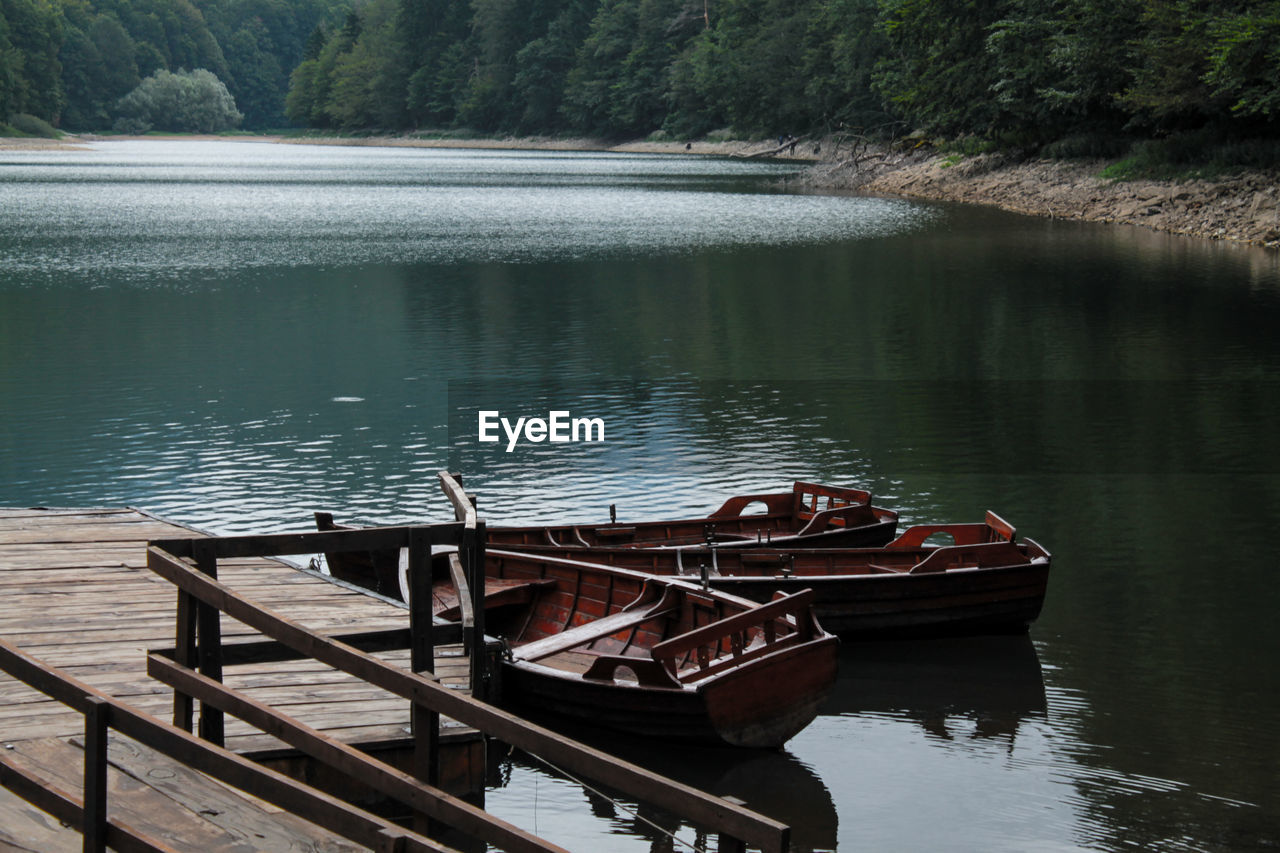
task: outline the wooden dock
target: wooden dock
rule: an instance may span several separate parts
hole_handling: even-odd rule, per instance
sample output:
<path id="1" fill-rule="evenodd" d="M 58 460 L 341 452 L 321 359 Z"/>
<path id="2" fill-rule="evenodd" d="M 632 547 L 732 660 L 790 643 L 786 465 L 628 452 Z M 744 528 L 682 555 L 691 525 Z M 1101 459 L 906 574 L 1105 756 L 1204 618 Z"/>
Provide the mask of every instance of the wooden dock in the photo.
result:
<path id="1" fill-rule="evenodd" d="M 175 587 L 147 569 L 147 540 L 194 536 L 195 532 L 132 509 L 0 509 L 0 637 L 89 685 L 164 720 L 173 713 L 173 690 L 147 675 L 147 650 L 175 645 Z M 226 683 L 324 733 L 365 750 L 393 750 L 409 742 L 410 706 L 401 698 L 313 660 L 244 665 L 227 672 Z M 220 581 L 320 633 L 406 629 L 410 617 L 405 609 L 269 557 L 222 560 Z M 350 844 L 264 804 L 232 807 L 238 796 L 209 779 L 210 791 L 196 796 L 195 773 L 133 744 L 113 739 L 111 753 L 115 788 L 137 789 L 131 797 L 142 804 L 156 797 L 200 796 L 223 805 L 181 831 L 186 840 L 201 839 L 200 849 L 218 849 L 210 839 L 225 836 L 232 847 L 244 832 L 226 829 L 228 811 L 244 811 L 230 822 L 243 826 L 272 825 L 271 833 L 299 833 L 303 848 L 352 849 Z M 58 768 L 71 777 L 84 731 L 84 715 L 0 672 L 0 746 L 17 762 Z M 58 849 L 65 843 L 79 850 L 79 834 L 59 825 L 0 787 L 0 849 Z M 237 720 L 227 719 L 226 748 L 256 758 L 275 756 L 278 767 L 299 761 L 295 750 Z M 445 719 L 441 739 L 458 745 L 464 759 L 453 762 L 453 788 L 471 789 L 483 784 L 483 770 L 465 744 L 481 742 L 476 731 Z M 445 684 L 465 691 L 469 685 L 469 663 L 460 646 L 436 648 L 436 674 Z M 222 634 L 227 642 L 261 635 L 227 619 Z M 382 653 L 387 661 L 408 665 L 408 650 Z M 149 779 L 186 779 L 184 786 L 153 785 Z M 177 813 L 199 817 L 201 809 L 180 808 Z"/>
<path id="2" fill-rule="evenodd" d="M 210 537 L 132 509 L 0 509 L 0 853 L 7 850 L 117 849 L 167 853 L 180 850 L 353 850 L 447 852 L 430 833 L 452 828 L 465 843 L 521 853 L 564 853 L 562 848 L 484 811 L 450 791 L 483 792 L 485 738 L 494 738 L 718 834 L 720 851 L 784 853 L 791 829 L 777 821 L 581 744 L 476 698 L 497 692 L 480 606 L 485 529 L 470 507 L 456 523 L 343 531 Z M 278 556 L 399 550 L 411 586 L 410 608 L 279 560 Z M 431 557 L 435 546 L 457 549 L 448 562 L 462 598 L 471 599 L 460 624 L 432 619 Z M 414 828 L 359 807 L 376 796 L 405 808 Z"/>

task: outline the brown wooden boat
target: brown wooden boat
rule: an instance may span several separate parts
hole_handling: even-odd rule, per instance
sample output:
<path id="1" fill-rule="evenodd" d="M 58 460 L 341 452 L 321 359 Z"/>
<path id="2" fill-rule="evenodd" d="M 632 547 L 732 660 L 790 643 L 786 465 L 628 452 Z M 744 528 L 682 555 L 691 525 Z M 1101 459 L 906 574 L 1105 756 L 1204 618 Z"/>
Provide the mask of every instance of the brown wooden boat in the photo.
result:
<path id="1" fill-rule="evenodd" d="M 812 591 L 799 589 L 760 604 L 672 577 L 652 577 L 634 571 L 554 556 L 486 549 L 484 605 L 486 633 L 503 639 L 509 650 L 502 663 L 501 701 L 535 713 L 668 740 L 751 747 L 778 747 L 812 721 L 836 677 L 837 638 L 823 630 L 812 613 Z M 389 552 L 326 554 L 332 575 L 407 601 L 406 561 Z M 432 558 L 433 615 L 459 621 L 464 610 L 453 577 L 462 575 L 456 552 Z M 327 514 L 316 513 L 320 529 L 345 529 Z M 399 562 L 399 580 L 392 581 L 389 566 Z"/>
<path id="2" fill-rule="evenodd" d="M 566 554 L 597 548 L 679 547 L 712 543 L 721 549 L 766 545 L 773 547 L 869 547 L 885 545 L 895 537 L 897 512 L 872 506 L 868 491 L 796 481 L 789 492 L 735 496 L 705 518 L 651 522 L 533 526 L 488 526 L 487 541 L 497 547 L 551 546 Z M 333 576 L 385 595 L 402 599 L 398 555 L 393 552 L 370 552 L 362 554 L 325 555 Z M 465 494 L 456 477 L 441 471 L 439 477 L 446 494 Z M 315 512 L 315 521 L 319 531 L 342 529 L 328 512 Z"/>
<path id="3" fill-rule="evenodd" d="M 712 543 L 721 547 L 744 547 L 767 544 L 776 547 L 867 547 L 884 545 L 895 536 L 897 512 L 872 506 L 869 491 L 795 481 L 792 491 L 735 496 L 705 518 L 600 524 L 587 523 L 531 526 L 489 526 L 488 541 L 495 546 L 550 545 L 565 548 L 625 547 L 669 547 Z M 450 475 L 441 474 L 442 483 Z"/>
<path id="4" fill-rule="evenodd" d="M 576 549 L 534 545 L 520 546 L 520 550 L 551 556 L 567 556 L 663 576 L 686 576 L 698 581 L 704 574 L 710 587 L 757 601 L 767 600 L 777 591 L 814 590 L 814 609 L 823 627 L 841 636 L 861 638 L 1011 633 L 1025 631 L 1040 613 L 1046 592 L 1050 565 L 1050 552 L 1030 538 L 1015 543 L 1016 529 L 990 511 L 983 523 L 915 525 L 885 547 L 839 549 L 690 547 L 674 549 L 600 548 Z M 941 538 L 949 544 L 925 545 L 930 538 Z"/>
<path id="5" fill-rule="evenodd" d="M 750 747 L 778 747 L 811 722 L 835 680 L 838 640 L 821 628 L 811 613 L 812 592 L 802 591 L 759 604 L 672 578 L 656 578 L 579 561 L 488 549 L 486 556 L 485 632 L 505 638 L 511 652 L 503 664 L 501 690 L 503 701 L 534 712 L 662 739 Z M 456 591 L 446 573 L 433 584 L 436 615 L 456 619 L 460 615 Z"/>

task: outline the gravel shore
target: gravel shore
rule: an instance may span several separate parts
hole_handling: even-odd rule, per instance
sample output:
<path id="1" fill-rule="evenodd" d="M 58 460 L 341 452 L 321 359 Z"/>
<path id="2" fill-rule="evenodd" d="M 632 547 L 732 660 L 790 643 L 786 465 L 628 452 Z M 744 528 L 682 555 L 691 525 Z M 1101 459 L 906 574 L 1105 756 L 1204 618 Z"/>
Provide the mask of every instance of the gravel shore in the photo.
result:
<path id="1" fill-rule="evenodd" d="M 815 166 L 800 182 L 806 187 L 991 205 L 1023 214 L 1138 226 L 1164 232 L 1280 248 L 1280 174 L 1244 171 L 1215 180 L 1162 181 L 1158 180 L 1115 181 L 1100 177 L 1110 161 L 1011 161 L 998 155 L 971 156 L 878 152 L 857 163 L 826 163 Z"/>

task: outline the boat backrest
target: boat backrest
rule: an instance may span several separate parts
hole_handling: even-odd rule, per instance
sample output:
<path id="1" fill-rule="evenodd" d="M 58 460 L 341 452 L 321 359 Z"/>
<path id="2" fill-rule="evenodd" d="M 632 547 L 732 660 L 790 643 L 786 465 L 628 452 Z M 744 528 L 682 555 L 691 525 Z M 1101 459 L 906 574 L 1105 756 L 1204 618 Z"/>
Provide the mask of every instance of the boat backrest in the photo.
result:
<path id="1" fill-rule="evenodd" d="M 729 499 L 718 509 L 707 517 L 713 519 L 738 518 L 749 505 L 758 502 L 765 506 L 766 512 L 762 515 L 777 516 L 791 516 L 793 509 L 794 499 L 793 492 L 781 493 L 757 494 L 737 496 Z"/>
<path id="2" fill-rule="evenodd" d="M 813 590 L 806 589 L 790 595 L 779 595 L 770 602 L 753 607 L 692 629 L 654 645 L 651 656 L 684 683 L 712 676 L 779 649 L 826 635 L 812 615 Z M 697 669 L 681 671 L 681 662 L 692 657 Z"/>
<path id="3" fill-rule="evenodd" d="M 792 515 L 800 519 L 806 519 L 822 511 L 862 504 L 869 505 L 871 501 L 871 492 L 862 490 L 798 481 L 793 484 Z"/>
<path id="4" fill-rule="evenodd" d="M 951 536 L 953 545 L 972 545 L 995 542 L 1014 541 L 1016 529 L 994 513 L 988 512 L 986 520 L 982 523 L 965 523 L 913 525 L 886 546 L 890 549 L 920 549 L 927 539 L 936 534 L 945 534 Z"/>

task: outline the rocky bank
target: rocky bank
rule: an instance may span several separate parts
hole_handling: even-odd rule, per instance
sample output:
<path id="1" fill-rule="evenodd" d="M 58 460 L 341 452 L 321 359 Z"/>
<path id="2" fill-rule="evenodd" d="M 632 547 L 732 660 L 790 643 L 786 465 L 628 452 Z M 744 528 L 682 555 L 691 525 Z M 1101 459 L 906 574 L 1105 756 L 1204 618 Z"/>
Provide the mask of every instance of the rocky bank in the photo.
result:
<path id="1" fill-rule="evenodd" d="M 1153 180 L 1115 181 L 1101 177 L 1108 161 L 1012 161 L 999 155 L 964 156 L 878 151 L 850 161 L 817 164 L 800 182 L 809 187 L 994 205 L 1014 212 L 1058 218 L 1133 225 L 1166 232 L 1280 248 L 1280 175 L 1261 172 L 1243 172 L 1216 180 L 1161 181 Z"/>

